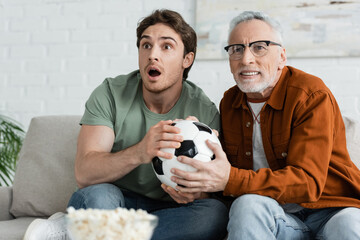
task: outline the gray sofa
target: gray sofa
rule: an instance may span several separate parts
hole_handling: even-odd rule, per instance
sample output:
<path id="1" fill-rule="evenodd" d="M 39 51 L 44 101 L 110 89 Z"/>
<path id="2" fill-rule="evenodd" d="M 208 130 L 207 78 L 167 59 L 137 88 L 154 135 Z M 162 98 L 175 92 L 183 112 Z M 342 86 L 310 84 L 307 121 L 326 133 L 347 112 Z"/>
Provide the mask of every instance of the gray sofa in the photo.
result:
<path id="1" fill-rule="evenodd" d="M 76 183 L 74 175 L 74 162 L 76 151 L 77 138 L 80 128 L 79 123 L 81 116 L 45 116 L 41 117 L 36 117 L 32 119 L 21 150 L 13 184 L 13 187 L 0 187 L 0 240 L 18 240 L 22 239 L 26 230 L 28 225 L 36 218 L 46 218 L 56 212 L 65 212 L 67 205 L 72 193 L 76 190 Z"/>
<path id="2" fill-rule="evenodd" d="M 76 151 L 76 145 L 78 133 L 80 128 L 79 124 L 80 116 L 44 116 L 33 118 L 31 122 L 25 138 L 12 187 L 0 187 L 0 240 L 20 240 L 22 239 L 27 227 L 35 218 L 46 218 L 56 212 L 65 212 L 68 201 L 71 195 L 76 189 L 76 185 L 73 168 Z M 348 118 L 344 118 L 347 131 L 347 143 L 350 154 L 356 165 L 360 168 L 360 123 L 354 121 Z"/>

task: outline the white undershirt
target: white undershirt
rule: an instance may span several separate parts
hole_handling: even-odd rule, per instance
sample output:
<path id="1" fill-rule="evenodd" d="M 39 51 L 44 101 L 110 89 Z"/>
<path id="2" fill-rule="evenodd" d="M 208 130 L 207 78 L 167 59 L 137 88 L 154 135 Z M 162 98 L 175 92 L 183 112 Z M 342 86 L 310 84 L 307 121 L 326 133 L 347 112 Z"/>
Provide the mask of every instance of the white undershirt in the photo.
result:
<path id="1" fill-rule="evenodd" d="M 252 146 L 253 150 L 253 170 L 256 171 L 261 168 L 269 168 L 269 167 L 264 150 L 262 139 L 262 136 L 260 124 L 256 121 L 254 116 L 253 115 L 254 120 L 253 131 L 253 142 Z M 252 102 L 248 102 L 258 120 L 260 121 L 260 112 L 265 103 L 265 102 L 256 103 Z"/>
<path id="2" fill-rule="evenodd" d="M 253 130 L 253 148 L 253 170 L 256 171 L 261 168 L 269 168 L 269 164 L 268 164 L 264 150 L 262 139 L 261 127 L 259 123 L 256 121 L 254 115 L 253 117 L 254 121 Z M 300 205 L 292 203 L 287 203 L 289 204 L 283 204 L 281 205 L 285 211 L 286 212 L 290 213 L 294 213 L 299 211 L 303 209 Z M 259 112 L 261 111 L 263 106 L 264 106 L 265 102 L 256 103 L 252 102 L 248 102 L 248 103 L 252 109 L 259 122 L 260 122 L 260 116 Z"/>

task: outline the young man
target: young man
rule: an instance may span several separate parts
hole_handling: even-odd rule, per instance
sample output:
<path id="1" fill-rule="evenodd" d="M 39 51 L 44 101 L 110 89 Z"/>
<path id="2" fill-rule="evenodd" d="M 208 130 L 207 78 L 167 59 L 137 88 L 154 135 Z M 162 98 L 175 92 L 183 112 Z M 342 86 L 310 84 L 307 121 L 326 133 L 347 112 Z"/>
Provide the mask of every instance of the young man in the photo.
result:
<path id="1" fill-rule="evenodd" d="M 174 181 L 186 187 L 176 187 L 183 192 L 210 192 L 223 191 L 224 195 L 233 197 L 228 224 L 229 240 L 242 239 L 360 239 L 360 172 L 350 159 L 346 146 L 345 129 L 340 110 L 333 95 L 320 79 L 297 69 L 286 65 L 286 55 L 283 47 L 279 25 L 267 16 L 258 12 L 244 12 L 231 21 L 228 45 L 225 49 L 229 53 L 230 68 L 237 85 L 231 88 L 225 93 L 220 105 L 222 128 L 222 140 L 225 153 L 217 144 L 209 143 L 209 147 L 215 152 L 216 158 L 208 165 L 182 156 L 179 160 L 198 169 L 197 173 L 185 173 L 175 168 L 175 174 L 185 179 L 174 177 Z"/>
<path id="2" fill-rule="evenodd" d="M 139 54 L 139 69 L 129 74 L 107 79 L 92 93 L 86 104 L 86 109 L 82 119 L 75 165 L 75 174 L 79 189 L 70 200 L 69 205 L 76 209 L 83 208 L 114 209 L 118 207 L 142 209 L 158 217 L 158 224 L 153 235 L 153 239 L 220 239 L 225 236 L 228 214 L 225 205 L 217 200 L 209 198 L 208 194 L 203 192 L 183 193 L 162 185 L 156 177 L 151 165 L 152 159 L 156 156 L 171 158 L 170 154 L 160 151 L 161 148 L 179 147 L 182 140 L 177 134 L 179 129 L 171 125 L 174 119 L 182 119 L 193 116 L 215 129 L 219 129 L 219 114 L 215 106 L 196 85 L 185 80 L 194 61 L 196 50 L 196 34 L 178 13 L 168 10 L 157 10 L 140 22 L 137 29 L 137 43 Z M 43 228 L 54 229 L 61 224 L 53 219 L 51 224 L 47 221 L 29 233 L 29 239 L 49 239 L 42 236 L 41 232 L 48 236 L 53 234 Z"/>

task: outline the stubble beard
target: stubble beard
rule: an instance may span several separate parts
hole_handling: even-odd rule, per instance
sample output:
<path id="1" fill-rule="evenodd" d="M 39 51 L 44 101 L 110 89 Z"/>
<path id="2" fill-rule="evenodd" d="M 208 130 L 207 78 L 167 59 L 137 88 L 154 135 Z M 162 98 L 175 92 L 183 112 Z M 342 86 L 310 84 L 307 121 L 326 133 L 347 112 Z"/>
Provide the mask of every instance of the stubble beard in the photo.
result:
<path id="1" fill-rule="evenodd" d="M 264 92 L 267 88 L 269 88 L 272 83 L 274 82 L 275 76 L 274 76 L 268 81 L 262 79 L 258 82 L 257 83 L 252 81 L 244 83 L 240 81 L 242 80 L 237 79 L 236 82 L 237 85 L 240 90 L 245 93 L 260 93 Z"/>
<path id="2" fill-rule="evenodd" d="M 247 93 L 259 93 L 266 89 L 270 84 L 271 83 L 263 81 L 259 83 L 242 83 L 241 81 L 237 80 L 236 83 L 238 87 L 242 92 Z"/>

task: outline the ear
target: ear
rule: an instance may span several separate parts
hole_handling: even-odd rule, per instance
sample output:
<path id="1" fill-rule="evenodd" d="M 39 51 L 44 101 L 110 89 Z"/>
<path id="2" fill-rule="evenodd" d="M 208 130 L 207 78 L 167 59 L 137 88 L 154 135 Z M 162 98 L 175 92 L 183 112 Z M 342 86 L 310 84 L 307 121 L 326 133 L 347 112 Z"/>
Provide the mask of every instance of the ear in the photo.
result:
<path id="1" fill-rule="evenodd" d="M 183 60 L 183 68 L 185 69 L 189 67 L 193 63 L 194 59 L 194 53 L 192 52 L 190 52 L 186 54 Z"/>
<path id="2" fill-rule="evenodd" d="M 280 51 L 281 51 L 280 54 L 280 59 L 279 63 L 278 70 L 282 70 L 286 64 L 287 60 L 286 52 L 285 48 L 282 47 Z"/>

